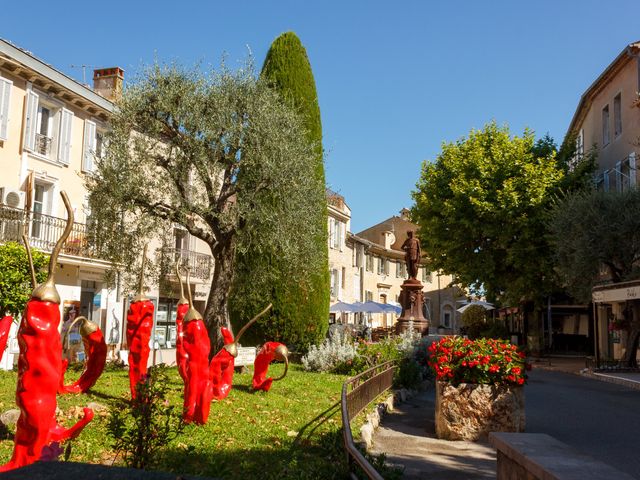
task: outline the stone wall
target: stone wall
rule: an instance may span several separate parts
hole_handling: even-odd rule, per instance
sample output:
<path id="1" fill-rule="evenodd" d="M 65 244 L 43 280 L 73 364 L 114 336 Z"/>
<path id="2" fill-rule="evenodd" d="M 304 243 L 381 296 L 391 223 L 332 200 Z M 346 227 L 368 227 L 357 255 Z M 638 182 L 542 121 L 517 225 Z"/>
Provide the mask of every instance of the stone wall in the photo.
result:
<path id="1" fill-rule="evenodd" d="M 436 434 L 438 438 L 449 440 L 465 440 L 470 441 L 485 440 L 490 432 L 494 431 L 513 432 L 523 432 L 525 427 L 524 387 L 466 384 L 454 386 L 446 382 L 436 382 L 436 401 L 435 414 Z"/>

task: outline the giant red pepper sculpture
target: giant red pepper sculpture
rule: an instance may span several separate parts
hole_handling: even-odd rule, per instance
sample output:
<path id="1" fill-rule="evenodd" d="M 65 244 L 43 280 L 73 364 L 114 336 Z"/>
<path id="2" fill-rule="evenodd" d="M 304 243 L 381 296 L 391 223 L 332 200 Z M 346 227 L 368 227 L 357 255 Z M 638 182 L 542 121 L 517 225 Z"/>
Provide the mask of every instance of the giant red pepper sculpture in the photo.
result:
<path id="1" fill-rule="evenodd" d="M 150 349 L 149 344 L 153 323 L 154 304 L 143 293 L 143 287 L 144 271 L 147 248 L 145 244 L 143 254 L 139 284 L 138 294 L 133 300 L 127 313 L 127 323 L 126 332 L 129 351 L 128 359 L 130 387 L 132 398 L 136 397 L 136 386 L 147 372 L 147 366 Z"/>
<path id="2" fill-rule="evenodd" d="M 273 382 L 283 379 L 286 375 L 288 370 L 288 352 L 287 348 L 284 344 L 277 342 L 266 342 L 258 353 L 254 362 L 254 372 L 252 384 L 254 390 L 258 390 L 269 391 Z M 266 379 L 266 375 L 270 364 L 274 360 L 285 361 L 285 369 L 283 373 L 280 377 L 274 378 L 270 377 Z"/>
<path id="3" fill-rule="evenodd" d="M 224 346 L 212 359 L 209 367 L 212 392 L 212 397 L 218 400 L 226 398 L 231 390 L 234 372 L 235 360 L 238 354 L 238 343 L 244 332 L 257 320 L 271 309 L 272 304 L 269 304 L 266 308 L 254 317 L 246 324 L 242 328 L 234 340 L 233 334 L 225 327 L 221 327 L 221 332 L 224 342 Z"/>
<path id="4" fill-rule="evenodd" d="M 8 338 L 13 320 L 13 316 L 8 315 L 0 319 L 0 361 L 2 358 L 7 344 Z"/>
<path id="5" fill-rule="evenodd" d="M 93 417 L 93 410 L 84 408 L 84 417 L 68 430 L 57 424 L 55 417 L 57 403 L 56 394 L 62 372 L 62 347 L 58 328 L 60 320 L 60 298 L 54 283 L 54 276 L 58 255 L 73 226 L 73 211 L 67 195 L 62 191 L 62 197 L 68 214 L 66 228 L 54 248 L 50 258 L 48 277 L 45 283 L 36 287 L 35 276 L 28 240 L 23 236 L 31 268 L 32 283 L 35 287 L 25 309 L 18 331 L 18 342 L 20 347 L 16 396 L 16 402 L 20 410 L 14 438 L 14 449 L 11 461 L 0 467 L 0 471 L 5 471 L 31 464 L 40 458 L 43 447 L 54 441 L 62 442 L 75 437 Z"/>
<path id="6" fill-rule="evenodd" d="M 64 385 L 64 372 L 68 364 L 67 360 L 63 360 L 63 372 L 58 393 L 85 393 L 94 385 L 104 369 L 107 353 L 107 346 L 102 332 L 97 324 L 82 316 L 76 318 L 70 326 L 68 330 L 70 332 L 74 324 L 79 321 L 83 322 L 80 328 L 80 334 L 83 340 L 85 354 L 87 358 L 84 370 L 79 379 L 69 385 Z"/>
<path id="7" fill-rule="evenodd" d="M 183 345 L 183 321 L 186 314 L 190 307 L 189 301 L 185 298 L 182 280 L 181 281 L 179 270 L 179 262 L 176 262 L 176 272 L 177 278 L 180 284 L 180 297 L 177 304 L 176 327 L 177 332 L 176 345 L 176 361 L 179 373 L 186 387 L 187 382 L 186 367 L 188 358 Z"/>
<path id="8" fill-rule="evenodd" d="M 210 342 L 206 327 L 200 314 L 193 306 L 191 289 L 187 288 L 189 297 L 188 310 L 184 317 L 183 342 L 184 353 L 186 358 L 185 367 L 185 374 L 184 405 L 183 418 L 185 422 L 190 423 L 205 424 L 208 419 L 212 394 L 209 375 L 209 364 Z M 189 270 L 187 270 L 187 283 L 189 286 Z M 183 286 L 178 272 L 178 279 Z"/>

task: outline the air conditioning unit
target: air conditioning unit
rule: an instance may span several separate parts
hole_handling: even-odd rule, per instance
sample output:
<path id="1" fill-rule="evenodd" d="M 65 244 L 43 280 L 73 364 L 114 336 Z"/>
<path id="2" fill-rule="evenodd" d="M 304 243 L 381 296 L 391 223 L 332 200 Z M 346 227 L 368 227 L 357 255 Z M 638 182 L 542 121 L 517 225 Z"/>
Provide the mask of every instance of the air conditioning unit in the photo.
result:
<path id="1" fill-rule="evenodd" d="M 3 203 L 7 206 L 13 208 L 17 208 L 19 209 L 24 208 L 25 202 L 25 192 L 18 191 L 14 190 L 7 190 L 2 199 Z"/>

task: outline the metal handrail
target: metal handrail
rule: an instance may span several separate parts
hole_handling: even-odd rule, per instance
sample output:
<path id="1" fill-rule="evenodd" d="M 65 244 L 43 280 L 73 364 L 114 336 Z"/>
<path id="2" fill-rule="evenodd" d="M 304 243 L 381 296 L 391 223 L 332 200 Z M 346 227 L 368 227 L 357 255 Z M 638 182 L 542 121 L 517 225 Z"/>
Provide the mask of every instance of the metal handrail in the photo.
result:
<path id="1" fill-rule="evenodd" d="M 343 436 L 345 448 L 349 465 L 355 462 L 371 480 L 384 480 L 355 445 L 351 431 L 350 421 L 383 392 L 391 388 L 396 365 L 394 361 L 388 361 L 365 371 L 343 383 L 341 401 Z M 358 478 L 351 471 L 351 478 Z"/>

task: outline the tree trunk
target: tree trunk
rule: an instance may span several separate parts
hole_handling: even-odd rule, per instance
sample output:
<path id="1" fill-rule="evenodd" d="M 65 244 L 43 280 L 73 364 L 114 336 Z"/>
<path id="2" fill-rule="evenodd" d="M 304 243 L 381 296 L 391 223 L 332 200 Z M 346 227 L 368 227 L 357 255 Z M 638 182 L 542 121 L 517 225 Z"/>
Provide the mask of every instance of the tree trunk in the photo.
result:
<path id="1" fill-rule="evenodd" d="M 203 317 L 207 328 L 211 344 L 211 357 L 219 351 L 223 344 L 220 327 L 225 327 L 230 329 L 230 324 L 227 304 L 233 277 L 233 267 L 235 251 L 235 245 L 233 240 L 229 240 L 217 244 L 215 248 L 212 248 L 212 253 L 214 260 L 214 269 L 209 296 Z"/>
<path id="2" fill-rule="evenodd" d="M 624 366 L 631 368 L 637 368 L 637 352 L 640 340 L 640 302 L 636 301 L 632 301 L 632 308 L 625 308 L 625 319 L 631 324 L 627 333 L 627 338 L 625 348 L 625 352 L 622 361 Z"/>

